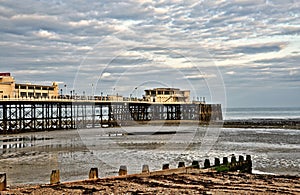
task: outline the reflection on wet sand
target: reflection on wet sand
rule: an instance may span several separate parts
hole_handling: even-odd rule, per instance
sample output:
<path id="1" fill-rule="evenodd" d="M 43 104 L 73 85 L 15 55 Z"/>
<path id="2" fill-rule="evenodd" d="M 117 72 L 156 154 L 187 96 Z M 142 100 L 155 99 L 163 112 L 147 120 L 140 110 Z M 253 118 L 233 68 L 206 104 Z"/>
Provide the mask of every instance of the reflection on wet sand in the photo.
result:
<path id="1" fill-rule="evenodd" d="M 36 142 L 44 141 L 52 139 L 53 138 L 43 137 L 30 136 L 26 136 L 14 137 L 16 136 L 6 137 L 5 136 L 0 139 L 0 147 L 2 154 L 4 154 L 10 151 L 12 151 L 12 149 L 15 149 L 28 147 L 32 147 L 34 146 Z"/>

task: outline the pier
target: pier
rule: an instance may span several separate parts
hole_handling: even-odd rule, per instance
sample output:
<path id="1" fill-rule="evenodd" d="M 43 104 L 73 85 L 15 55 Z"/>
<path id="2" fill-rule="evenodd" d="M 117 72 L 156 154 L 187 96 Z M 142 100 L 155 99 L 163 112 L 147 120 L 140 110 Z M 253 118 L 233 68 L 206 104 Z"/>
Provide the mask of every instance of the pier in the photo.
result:
<path id="1" fill-rule="evenodd" d="M 111 127 L 153 123 L 166 124 L 179 123 L 182 121 L 198 122 L 203 124 L 207 124 L 211 121 L 222 121 L 222 112 L 220 104 L 208 104 L 201 102 L 164 102 L 134 101 L 126 100 L 117 101 L 93 98 L 88 98 L 79 99 L 71 98 L 66 99 L 62 98 L 53 99 L 47 98 L 10 98 L 0 99 L 0 134 L 25 132 L 32 131 L 37 131 L 80 128 L 99 127 Z"/>
<path id="2" fill-rule="evenodd" d="M 178 88 L 164 88 L 144 89 L 145 93 L 142 98 L 132 97 L 132 93 L 129 97 L 124 97 L 118 94 L 103 96 L 102 91 L 100 96 L 86 96 L 77 95 L 74 90 L 70 90 L 70 94 L 64 93 L 62 89 L 59 89 L 58 83 L 54 82 L 50 85 L 25 84 L 17 83 L 10 73 L 0 73 L 0 134 L 63 129 L 67 129 L 97 127 L 111 127 L 146 124 L 150 122 L 158 124 L 177 124 L 186 121 L 206 124 L 212 121 L 222 121 L 222 112 L 220 104 L 206 104 L 205 97 L 197 97 L 198 101 L 190 101 L 190 90 L 181 90 Z"/>

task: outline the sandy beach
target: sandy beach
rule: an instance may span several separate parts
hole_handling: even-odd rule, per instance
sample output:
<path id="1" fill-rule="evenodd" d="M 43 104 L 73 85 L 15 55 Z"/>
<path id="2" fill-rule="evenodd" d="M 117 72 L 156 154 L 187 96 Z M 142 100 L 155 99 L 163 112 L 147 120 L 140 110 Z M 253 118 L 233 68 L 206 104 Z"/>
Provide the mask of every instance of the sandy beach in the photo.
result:
<path id="1" fill-rule="evenodd" d="M 173 174 L 164 174 L 149 176 L 144 176 L 120 177 L 101 179 L 80 181 L 76 182 L 53 185 L 25 186 L 17 188 L 12 188 L 1 194 L 42 194 L 46 195 L 62 194 L 69 195 L 80 194 L 114 194 L 112 195 L 123 194 L 131 195 L 142 194 L 144 195 L 149 194 L 300 194 L 300 177 L 292 176 L 257 175 L 253 174 L 236 173 L 219 173 L 207 171 L 194 170 L 189 173 Z"/>

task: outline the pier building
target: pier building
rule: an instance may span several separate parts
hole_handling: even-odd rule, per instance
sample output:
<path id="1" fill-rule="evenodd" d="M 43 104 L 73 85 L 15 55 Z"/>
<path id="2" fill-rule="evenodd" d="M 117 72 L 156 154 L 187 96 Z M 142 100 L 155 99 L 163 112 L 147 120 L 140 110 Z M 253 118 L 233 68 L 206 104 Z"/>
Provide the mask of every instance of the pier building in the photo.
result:
<path id="1" fill-rule="evenodd" d="M 42 98 L 40 97 L 47 98 L 58 98 L 59 94 L 59 88 L 57 83 L 53 81 L 52 85 L 39 85 L 27 83 L 26 84 L 22 84 L 16 83 L 14 77 L 12 77 L 10 73 L 0 73 L 0 98 Z"/>
<path id="2" fill-rule="evenodd" d="M 190 100 L 190 91 L 188 90 L 181 90 L 177 88 L 155 88 L 153 89 L 146 89 L 145 92 L 145 100 L 151 102 L 189 102 Z"/>

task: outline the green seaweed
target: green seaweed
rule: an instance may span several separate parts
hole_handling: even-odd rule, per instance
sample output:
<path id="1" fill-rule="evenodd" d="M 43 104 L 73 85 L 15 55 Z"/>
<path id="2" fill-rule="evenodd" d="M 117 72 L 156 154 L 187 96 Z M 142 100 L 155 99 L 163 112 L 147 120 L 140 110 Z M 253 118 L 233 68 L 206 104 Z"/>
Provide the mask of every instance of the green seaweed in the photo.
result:
<path id="1" fill-rule="evenodd" d="M 227 172 L 231 169 L 228 168 L 230 167 L 226 165 L 219 165 L 221 166 L 217 166 L 213 168 L 218 172 Z"/>

